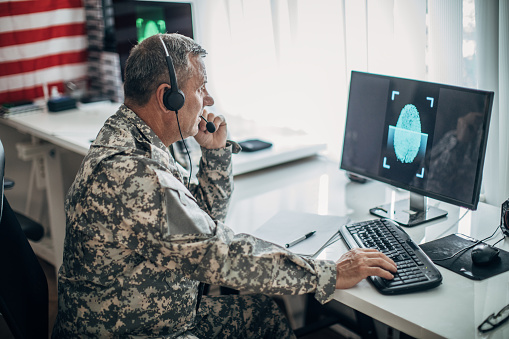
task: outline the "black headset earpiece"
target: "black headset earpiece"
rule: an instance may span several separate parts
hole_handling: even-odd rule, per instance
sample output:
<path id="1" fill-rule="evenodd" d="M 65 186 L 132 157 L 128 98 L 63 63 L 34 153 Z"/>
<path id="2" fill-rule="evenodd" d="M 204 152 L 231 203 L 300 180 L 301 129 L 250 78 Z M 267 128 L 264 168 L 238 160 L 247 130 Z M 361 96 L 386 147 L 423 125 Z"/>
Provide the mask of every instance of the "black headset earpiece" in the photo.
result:
<path id="1" fill-rule="evenodd" d="M 169 110 L 173 111 L 177 111 L 181 109 L 185 102 L 185 97 L 182 91 L 178 89 L 177 80 L 173 64 L 172 59 L 163 40 L 161 36 L 159 36 L 164 48 L 166 55 L 166 60 L 168 68 L 170 79 L 170 83 L 171 87 L 170 90 L 166 91 L 163 96 L 163 103 L 165 107 Z"/>

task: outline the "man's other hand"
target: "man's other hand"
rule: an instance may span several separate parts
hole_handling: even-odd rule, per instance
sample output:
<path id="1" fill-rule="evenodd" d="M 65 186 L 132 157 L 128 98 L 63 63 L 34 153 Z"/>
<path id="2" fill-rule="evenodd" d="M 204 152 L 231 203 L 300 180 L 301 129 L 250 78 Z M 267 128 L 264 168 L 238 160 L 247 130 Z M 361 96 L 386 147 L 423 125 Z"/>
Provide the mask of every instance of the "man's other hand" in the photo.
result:
<path id="1" fill-rule="evenodd" d="M 220 115 L 216 115 L 212 113 L 209 113 L 204 109 L 202 116 L 210 122 L 214 123 L 216 130 L 213 134 L 207 131 L 205 121 L 201 120 L 198 133 L 194 136 L 197 142 L 203 147 L 209 149 L 213 149 L 222 148 L 226 146 L 227 134 L 227 125 L 224 117 Z"/>
<path id="2" fill-rule="evenodd" d="M 397 270 L 397 266 L 392 260 L 382 253 L 374 249 L 363 249 L 357 248 L 349 251 L 343 255 L 341 257 L 336 263 L 337 272 L 336 281 L 336 289 L 344 289 L 352 287 L 362 280 L 370 276 L 378 276 L 389 280 L 395 278 L 391 272 L 395 273 Z"/>

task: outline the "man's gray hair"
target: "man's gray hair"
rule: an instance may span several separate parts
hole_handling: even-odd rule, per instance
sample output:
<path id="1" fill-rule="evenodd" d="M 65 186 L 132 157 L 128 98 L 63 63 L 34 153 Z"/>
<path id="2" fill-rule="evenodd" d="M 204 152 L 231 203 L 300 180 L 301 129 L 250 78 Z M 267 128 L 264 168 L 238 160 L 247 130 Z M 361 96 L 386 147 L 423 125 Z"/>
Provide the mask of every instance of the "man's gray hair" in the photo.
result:
<path id="1" fill-rule="evenodd" d="M 172 34 L 158 34 L 147 38 L 134 47 L 132 49 L 126 62 L 124 88 L 125 98 L 139 106 L 145 105 L 149 100 L 151 95 L 155 92 L 159 85 L 170 82 L 168 67 L 165 59 L 166 53 L 161 38 L 164 42 L 170 55 L 171 55 L 177 78 L 177 83 L 179 88 L 183 88 L 192 75 L 192 71 L 189 62 L 191 57 L 202 57 L 206 55 L 206 51 L 198 44 L 194 40 L 179 34 L 174 33 Z"/>

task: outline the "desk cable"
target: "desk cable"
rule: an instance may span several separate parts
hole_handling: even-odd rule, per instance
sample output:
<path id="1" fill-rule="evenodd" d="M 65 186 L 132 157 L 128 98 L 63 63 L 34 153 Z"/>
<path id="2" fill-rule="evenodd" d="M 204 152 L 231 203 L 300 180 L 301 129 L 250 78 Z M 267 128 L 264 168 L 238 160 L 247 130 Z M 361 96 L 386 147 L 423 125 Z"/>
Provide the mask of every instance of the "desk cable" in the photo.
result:
<path id="1" fill-rule="evenodd" d="M 460 222 L 470 211 L 472 210 L 468 209 L 463 213 L 463 215 L 457 219 L 454 223 L 447 227 L 446 228 L 442 233 L 435 237 L 437 238 L 437 239 L 441 237 L 441 236 L 445 234 L 452 228 Z M 438 204 L 437 205 L 438 207 Z"/>
<path id="2" fill-rule="evenodd" d="M 312 259 L 316 259 L 317 256 L 327 247 L 333 244 L 342 239 L 342 237 L 338 229 L 338 231 L 331 236 L 325 243 L 322 247 L 320 247 L 318 251 L 316 251 L 314 255 L 303 255 L 304 257 L 308 257 Z M 344 224 L 347 224 L 351 222 L 351 220 L 349 217 Z"/>
<path id="3" fill-rule="evenodd" d="M 433 259 L 434 263 L 436 261 L 444 261 L 450 259 L 451 259 L 464 252 L 487 240 L 492 238 L 496 234 L 499 229 L 499 226 L 497 226 L 496 230 L 489 236 L 481 240 L 476 240 L 473 244 L 459 250 L 453 254 L 447 257 L 443 258 Z M 491 246 L 494 246 L 502 240 L 504 239 L 504 237 L 498 241 L 493 245 Z"/>

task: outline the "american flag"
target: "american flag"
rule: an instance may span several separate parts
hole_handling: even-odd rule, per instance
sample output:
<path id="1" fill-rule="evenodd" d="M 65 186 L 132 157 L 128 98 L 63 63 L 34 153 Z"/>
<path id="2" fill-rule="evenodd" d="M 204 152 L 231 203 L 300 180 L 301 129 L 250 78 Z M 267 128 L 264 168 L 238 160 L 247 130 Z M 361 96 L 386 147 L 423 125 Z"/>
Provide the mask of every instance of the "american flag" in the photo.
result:
<path id="1" fill-rule="evenodd" d="M 0 0 L 0 103 L 12 102 L 37 99 L 44 96 L 43 84 L 46 84 L 48 89 L 56 85 L 61 93 L 65 92 L 63 82 L 87 78 L 87 43 L 85 11 L 81 0 L 45 0 L 25 1 L 21 0 L 13 1 Z"/>

